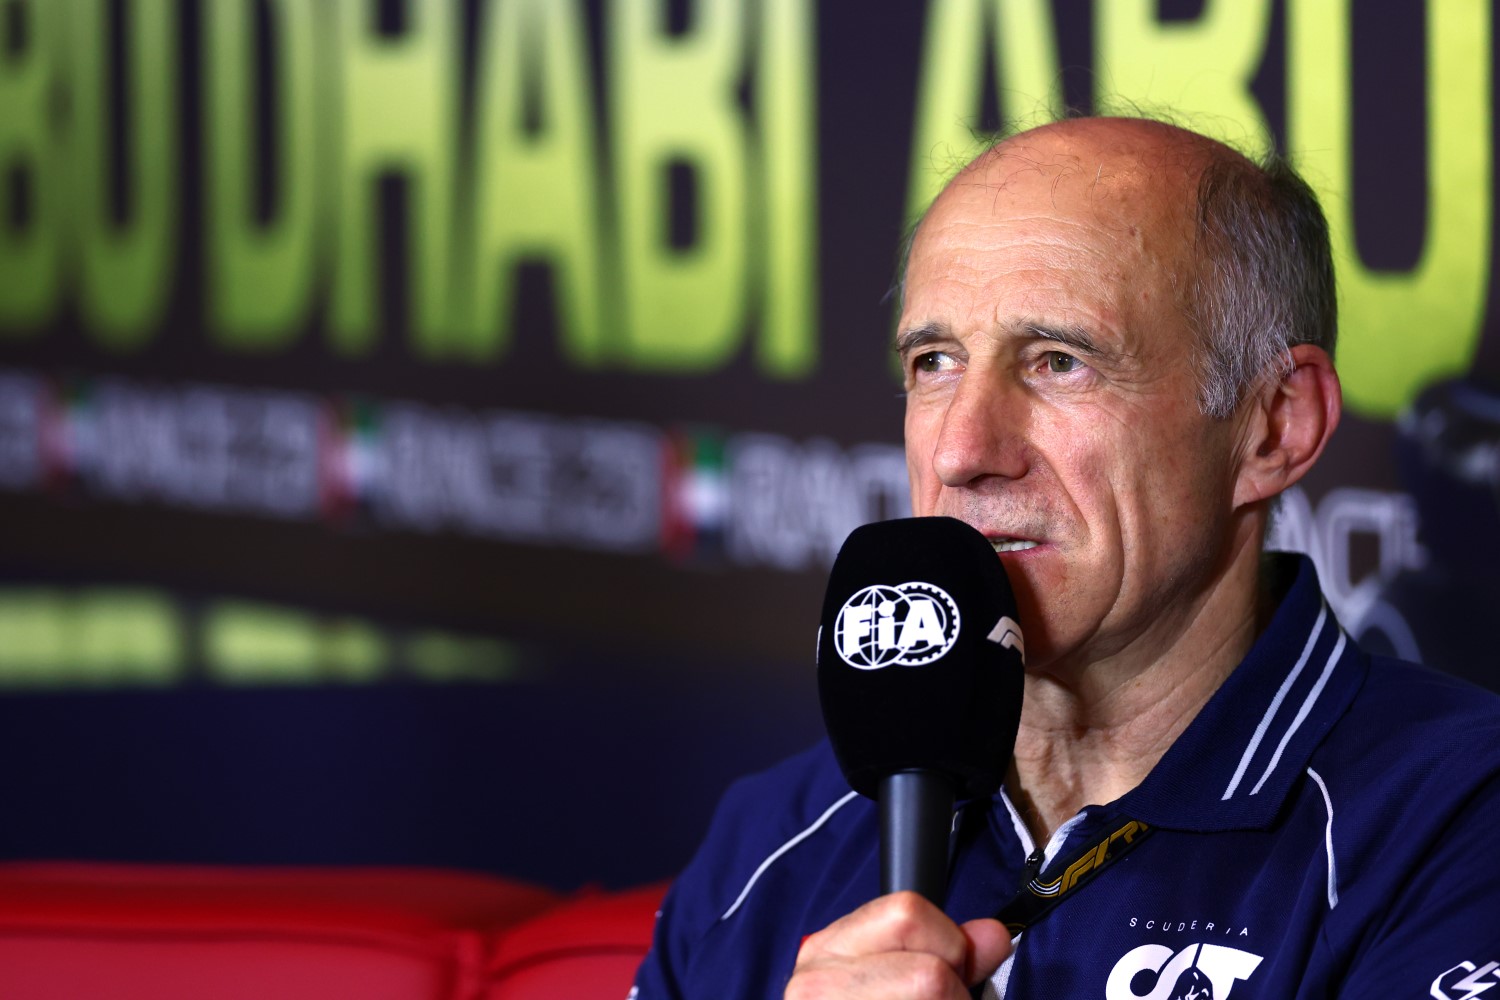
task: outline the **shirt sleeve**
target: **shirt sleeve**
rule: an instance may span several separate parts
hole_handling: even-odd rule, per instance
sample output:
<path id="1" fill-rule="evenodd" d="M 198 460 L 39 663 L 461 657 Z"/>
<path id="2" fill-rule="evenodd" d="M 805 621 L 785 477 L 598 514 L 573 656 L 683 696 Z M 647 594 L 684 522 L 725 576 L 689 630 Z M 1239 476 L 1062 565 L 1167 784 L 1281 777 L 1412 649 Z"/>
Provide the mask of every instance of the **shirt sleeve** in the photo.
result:
<path id="1" fill-rule="evenodd" d="M 767 864 L 818 827 L 852 796 L 824 743 L 760 773 L 734 783 L 721 802 L 698 851 L 673 884 L 661 907 L 650 950 L 638 971 L 632 1000 L 699 1000 L 703 997 L 780 997 L 784 979 L 777 985 L 782 965 L 790 967 L 810 900 L 800 891 L 795 898 L 777 899 L 752 918 L 752 906 L 740 907 L 750 886 L 766 887 L 756 880 Z M 821 854 L 806 860 L 806 846 L 788 854 L 819 870 Z"/>
<path id="2" fill-rule="evenodd" d="M 652 946 L 638 970 L 627 1000 L 687 1000 L 677 971 L 686 967 L 689 940 L 692 936 L 683 925 L 685 920 L 679 916 L 677 902 L 684 883 L 679 879 L 668 892 L 657 917 Z"/>
<path id="3" fill-rule="evenodd" d="M 676 879 L 664 899 L 654 928 L 652 945 L 637 974 L 631 1000 L 689 1000 L 695 992 L 689 980 L 695 954 L 702 939 L 716 923 L 724 907 L 725 877 L 742 867 L 740 843 L 745 827 L 745 780 L 733 785 L 717 808 L 705 838 L 692 859 Z"/>
<path id="4" fill-rule="evenodd" d="M 734 889 L 748 878 L 763 839 L 762 827 L 770 817 L 782 814 L 775 789 L 784 784 L 795 784 L 786 763 L 770 772 L 740 780 L 730 787 L 717 807 L 704 839 L 665 897 L 654 929 L 652 946 L 637 973 L 631 1000 L 691 1000 L 701 992 L 692 981 L 700 947 L 734 898 Z"/>

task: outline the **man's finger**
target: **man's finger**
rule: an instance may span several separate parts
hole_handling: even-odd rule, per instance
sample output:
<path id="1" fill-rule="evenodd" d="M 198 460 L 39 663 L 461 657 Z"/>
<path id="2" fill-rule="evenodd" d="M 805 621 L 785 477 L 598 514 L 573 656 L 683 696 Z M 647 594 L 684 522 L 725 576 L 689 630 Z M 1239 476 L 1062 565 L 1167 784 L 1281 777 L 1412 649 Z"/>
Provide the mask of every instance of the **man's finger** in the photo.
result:
<path id="1" fill-rule="evenodd" d="M 959 928 L 969 942 L 968 960 L 963 971 L 964 980 L 969 987 L 975 986 L 990 978 L 1011 953 L 1012 945 L 1010 934 L 997 919 L 979 919 L 965 922 Z"/>
<path id="2" fill-rule="evenodd" d="M 899 951 L 856 957 L 828 956 L 800 964 L 785 993 L 784 1000 L 969 1000 L 969 990 L 955 969 L 934 955 L 922 952 Z"/>
<path id="3" fill-rule="evenodd" d="M 923 952 L 939 958 L 961 976 L 966 972 L 970 963 L 971 941 L 943 912 L 915 892 L 899 892 L 878 898 L 808 938 L 799 953 L 798 964 L 833 957 L 855 957 L 894 952 Z"/>

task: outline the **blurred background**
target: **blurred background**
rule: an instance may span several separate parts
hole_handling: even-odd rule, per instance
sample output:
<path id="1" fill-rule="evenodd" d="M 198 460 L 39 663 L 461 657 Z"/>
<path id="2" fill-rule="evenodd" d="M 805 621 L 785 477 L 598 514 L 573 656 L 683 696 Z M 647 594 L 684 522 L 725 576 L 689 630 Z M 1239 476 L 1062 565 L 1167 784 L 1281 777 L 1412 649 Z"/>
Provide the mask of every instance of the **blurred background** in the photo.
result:
<path id="1" fill-rule="evenodd" d="M 1284 501 L 1274 541 L 1313 554 L 1337 615 L 1368 644 L 1500 688 L 1500 662 L 1482 629 L 1500 594 L 1500 318 L 1495 301 L 1494 8 L 1476 0 L 1413 0 L 1358 17 L 1350 0 L 935 0 L 881 5 L 841 0 L 0 0 L 0 858 L 464 866 L 567 888 L 658 880 L 684 864 L 726 782 L 820 737 L 811 661 L 825 571 L 850 528 L 907 511 L 899 387 L 889 349 L 895 252 L 911 217 L 987 131 L 1062 109 L 1171 108 L 1179 121 L 1252 150 L 1286 149 L 1324 198 L 1339 255 L 1346 420 L 1319 469 Z"/>

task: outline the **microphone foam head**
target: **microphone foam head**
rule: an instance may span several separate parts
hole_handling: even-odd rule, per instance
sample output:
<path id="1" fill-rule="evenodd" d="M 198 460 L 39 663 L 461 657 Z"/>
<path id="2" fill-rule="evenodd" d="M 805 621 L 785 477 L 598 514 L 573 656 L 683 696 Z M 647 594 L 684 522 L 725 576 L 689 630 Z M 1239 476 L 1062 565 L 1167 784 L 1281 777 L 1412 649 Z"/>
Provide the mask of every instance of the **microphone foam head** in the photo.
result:
<path id="1" fill-rule="evenodd" d="M 875 799 L 881 777 L 900 771 L 926 768 L 950 775 L 960 797 L 985 797 L 997 791 L 1011 759 L 1020 717 L 1024 666 L 1024 644 L 1011 586 L 993 546 L 974 528 L 953 518 L 927 516 L 864 525 L 850 534 L 834 563 L 825 597 L 818 646 L 818 680 L 822 710 L 834 752 L 852 788 Z"/>

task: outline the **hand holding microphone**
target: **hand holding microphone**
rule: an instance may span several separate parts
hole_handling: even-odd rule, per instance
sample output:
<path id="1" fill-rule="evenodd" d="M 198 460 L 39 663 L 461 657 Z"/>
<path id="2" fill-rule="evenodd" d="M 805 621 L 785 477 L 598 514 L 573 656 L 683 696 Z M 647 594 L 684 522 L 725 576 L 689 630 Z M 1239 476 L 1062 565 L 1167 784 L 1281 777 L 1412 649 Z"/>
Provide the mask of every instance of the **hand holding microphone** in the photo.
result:
<path id="1" fill-rule="evenodd" d="M 928 517 L 864 525 L 850 535 L 834 564 L 825 598 L 818 648 L 819 691 L 825 722 L 837 758 L 852 788 L 880 802 L 882 822 L 882 892 L 913 889 L 941 907 L 945 896 L 949 831 L 955 797 L 982 798 L 995 794 L 1005 776 L 1016 741 L 1023 686 L 1024 648 L 1012 589 L 993 547 L 973 527 L 952 518 Z"/>
<path id="2" fill-rule="evenodd" d="M 950 828 L 956 798 L 987 798 L 999 788 L 1010 762 L 1019 723 L 1023 685 L 1024 643 L 1009 582 L 992 547 L 977 530 L 955 519 L 930 517 L 883 522 L 860 527 L 846 540 L 829 577 L 818 643 L 819 690 L 825 722 L 835 754 L 852 788 L 879 802 L 881 826 L 881 897 L 804 941 L 786 998 L 838 997 L 969 997 L 968 990 L 989 977 L 1010 952 L 1009 936 L 998 921 L 986 919 L 956 925 L 941 912 L 946 893 Z"/>

